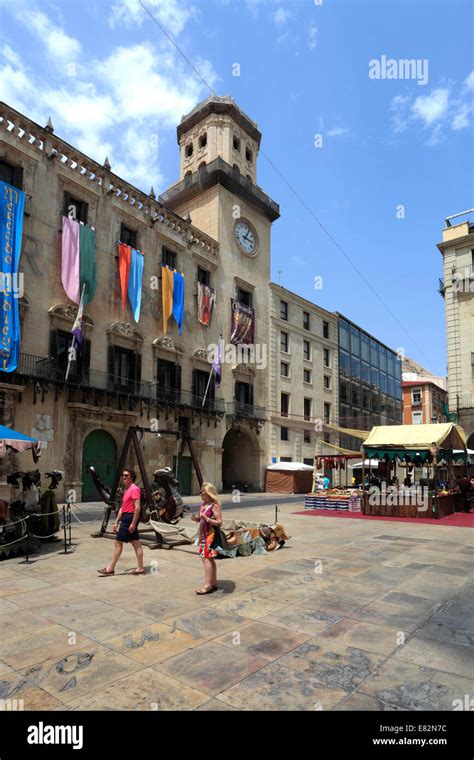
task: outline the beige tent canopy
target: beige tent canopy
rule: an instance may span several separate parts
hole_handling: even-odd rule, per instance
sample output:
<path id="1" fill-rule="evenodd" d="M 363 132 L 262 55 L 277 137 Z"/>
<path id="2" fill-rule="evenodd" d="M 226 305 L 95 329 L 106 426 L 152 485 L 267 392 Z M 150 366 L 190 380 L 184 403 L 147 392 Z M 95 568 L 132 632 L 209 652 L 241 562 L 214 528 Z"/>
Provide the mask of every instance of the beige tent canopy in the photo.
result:
<path id="1" fill-rule="evenodd" d="M 364 449 L 374 448 L 385 449 L 429 450 L 433 443 L 440 448 L 449 450 L 460 449 L 466 452 L 467 444 L 467 438 L 463 428 L 452 423 L 444 423 L 440 424 L 427 424 L 383 426 L 375 426 L 363 443 Z"/>

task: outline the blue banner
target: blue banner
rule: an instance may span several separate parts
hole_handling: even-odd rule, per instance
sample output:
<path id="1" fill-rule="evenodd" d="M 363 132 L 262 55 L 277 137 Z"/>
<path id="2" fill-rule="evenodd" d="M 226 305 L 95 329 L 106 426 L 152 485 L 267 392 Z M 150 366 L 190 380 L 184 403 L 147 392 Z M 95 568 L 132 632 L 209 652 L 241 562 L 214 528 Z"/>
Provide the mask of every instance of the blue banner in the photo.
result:
<path id="1" fill-rule="evenodd" d="M 20 347 L 20 329 L 18 299 L 18 288 L 14 288 L 14 283 L 18 283 L 18 269 L 21 246 L 25 193 L 0 180 L 0 328 L 1 332 L 0 349 L 0 370 L 6 372 L 12 372 L 16 370 L 18 363 Z"/>

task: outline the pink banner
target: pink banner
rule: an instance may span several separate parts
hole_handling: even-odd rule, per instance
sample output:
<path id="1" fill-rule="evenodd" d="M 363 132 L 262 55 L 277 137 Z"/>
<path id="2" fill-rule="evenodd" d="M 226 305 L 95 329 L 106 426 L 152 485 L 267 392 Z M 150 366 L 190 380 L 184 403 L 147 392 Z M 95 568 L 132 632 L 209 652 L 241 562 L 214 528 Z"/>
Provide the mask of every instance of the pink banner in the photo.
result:
<path id="1" fill-rule="evenodd" d="M 62 216 L 62 283 L 65 291 L 69 299 L 79 305 L 80 295 L 80 269 L 79 246 L 79 223 L 69 217 Z"/>

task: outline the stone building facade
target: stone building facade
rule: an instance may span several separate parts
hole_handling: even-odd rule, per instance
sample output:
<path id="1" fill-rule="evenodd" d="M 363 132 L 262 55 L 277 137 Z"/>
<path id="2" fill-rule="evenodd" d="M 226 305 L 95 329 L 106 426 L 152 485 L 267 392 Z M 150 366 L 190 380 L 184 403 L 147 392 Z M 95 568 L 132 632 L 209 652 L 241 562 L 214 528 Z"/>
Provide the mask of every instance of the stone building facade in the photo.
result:
<path id="1" fill-rule="evenodd" d="M 469 218 L 456 223 L 449 220 L 471 214 L 472 211 L 459 214 L 447 219 L 442 234 L 442 241 L 437 246 L 443 257 L 444 278 L 440 282 L 440 291 L 445 301 L 446 334 L 448 361 L 448 389 L 450 417 L 458 422 L 464 429 L 468 437 L 469 448 L 474 448 L 474 226 Z"/>
<path id="2" fill-rule="evenodd" d="M 275 283 L 270 283 L 271 296 L 270 365 L 269 379 L 270 461 L 291 461 L 312 464 L 315 454 L 333 456 L 338 450 L 331 447 L 326 442 L 338 445 L 338 435 L 330 431 L 324 424 L 338 425 L 338 316 L 326 310 Z"/>
<path id="3" fill-rule="evenodd" d="M 147 468 L 176 464 L 178 452 L 175 438 L 167 437 L 163 431 L 180 429 L 192 436 L 203 476 L 221 488 L 245 483 L 250 489 L 261 489 L 266 458 L 265 408 L 267 403 L 267 371 L 246 352 L 235 357 L 227 351 L 220 388 L 211 383 L 204 409 L 202 401 L 212 359 L 209 349 L 222 337 L 226 346 L 230 341 L 231 297 L 253 307 L 255 315 L 255 343 L 268 346 L 268 292 L 271 224 L 279 215 L 278 206 L 254 185 L 260 132 L 229 97 L 204 100 L 178 127 L 182 163 L 180 181 L 160 200 L 143 193 L 114 175 L 108 161 L 99 165 L 56 136 L 51 125 L 42 127 L 2 103 L 0 107 L 0 178 L 24 190 L 27 197 L 20 268 L 24 275 L 24 294 L 20 302 L 21 326 L 21 354 L 17 372 L 0 374 L 0 397 L 4 422 L 46 442 L 40 470 L 62 469 L 64 490 L 75 489 L 78 500 L 96 499 L 86 466 L 93 464 L 107 483 L 112 481 L 121 447 L 130 425 L 149 426 L 156 417 L 161 437 L 146 436 L 142 445 Z M 65 363 L 77 306 L 69 301 L 61 283 L 61 232 L 64 213 L 96 229 L 97 290 L 93 301 L 84 307 L 87 347 L 80 367 L 65 381 Z M 122 312 L 117 258 L 119 241 L 128 243 L 144 253 L 143 295 L 139 322 L 134 322 L 129 303 Z M 165 336 L 163 329 L 160 264 L 164 261 L 183 273 L 185 281 L 185 312 L 182 336 L 172 318 Z M 209 327 L 197 319 L 197 279 L 216 289 L 216 303 Z M 187 455 L 178 460 L 184 492 L 198 492 L 198 484 Z M 186 147 L 194 142 L 194 162 L 185 156 Z M 199 139 L 206 168 L 197 162 Z M 246 169 L 249 179 L 227 161 Z M 251 229 L 255 247 L 247 249 Z"/>

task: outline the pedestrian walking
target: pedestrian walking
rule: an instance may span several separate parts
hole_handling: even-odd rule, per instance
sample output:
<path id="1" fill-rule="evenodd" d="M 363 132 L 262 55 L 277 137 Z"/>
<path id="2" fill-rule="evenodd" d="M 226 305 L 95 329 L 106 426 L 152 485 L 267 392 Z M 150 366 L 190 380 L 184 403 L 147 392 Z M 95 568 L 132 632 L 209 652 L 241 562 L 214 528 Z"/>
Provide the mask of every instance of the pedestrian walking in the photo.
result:
<path id="1" fill-rule="evenodd" d="M 101 575 L 114 575 L 115 571 L 115 567 L 122 553 L 124 543 L 131 543 L 135 552 L 137 560 L 137 567 L 129 574 L 140 575 L 144 573 L 143 558 L 143 550 L 140 543 L 137 527 L 140 514 L 140 500 L 141 496 L 139 487 L 135 484 L 136 474 L 132 469 L 127 468 L 123 470 L 122 477 L 125 488 L 122 499 L 122 504 L 113 527 L 113 532 L 117 534 L 114 547 L 114 552 L 112 560 L 109 565 L 97 571 Z"/>
<path id="2" fill-rule="evenodd" d="M 221 526 L 222 522 L 221 504 L 217 494 L 215 485 L 211 483 L 203 483 L 200 492 L 203 500 L 197 516 L 192 517 L 193 521 L 199 522 L 198 549 L 204 563 L 205 579 L 205 585 L 196 589 L 196 594 L 201 595 L 212 593 L 217 590 L 217 572 L 215 558 L 217 556 L 216 545 L 216 539 L 217 529 Z"/>

